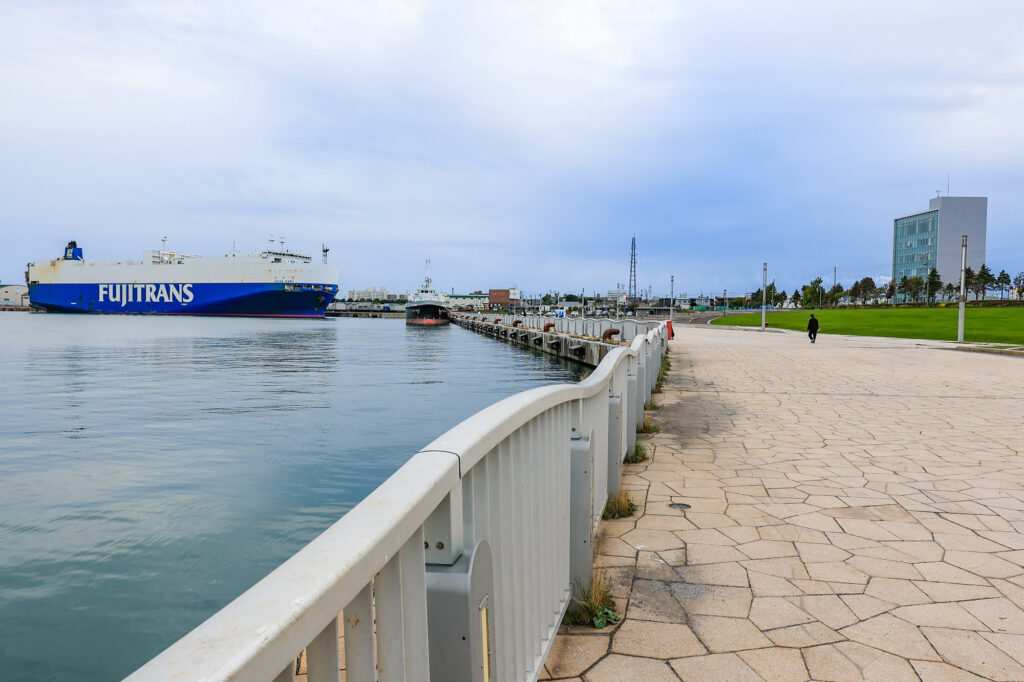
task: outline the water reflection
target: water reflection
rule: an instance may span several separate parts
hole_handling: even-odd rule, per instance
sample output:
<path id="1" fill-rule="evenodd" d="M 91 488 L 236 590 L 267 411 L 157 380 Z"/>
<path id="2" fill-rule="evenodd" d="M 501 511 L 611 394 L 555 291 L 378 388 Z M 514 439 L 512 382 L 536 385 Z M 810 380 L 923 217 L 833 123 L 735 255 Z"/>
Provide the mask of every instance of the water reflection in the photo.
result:
<path id="1" fill-rule="evenodd" d="M 0 545 L 0 661 L 5 679 L 114 679 L 128 673 L 275 567 L 356 503 L 416 451 L 457 422 L 505 395 L 543 383 L 573 379 L 578 368 L 455 328 L 417 329 L 392 320 L 328 320 L 310 321 L 93 317 L 5 313 L 0 331 L 0 374 L 6 383 L 0 399 Z"/>

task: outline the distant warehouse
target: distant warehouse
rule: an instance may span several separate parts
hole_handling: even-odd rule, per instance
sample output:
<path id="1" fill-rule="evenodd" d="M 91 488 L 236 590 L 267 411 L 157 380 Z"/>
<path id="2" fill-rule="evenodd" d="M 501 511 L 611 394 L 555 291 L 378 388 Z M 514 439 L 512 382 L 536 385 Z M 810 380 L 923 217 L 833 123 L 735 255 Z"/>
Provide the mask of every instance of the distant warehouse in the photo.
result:
<path id="1" fill-rule="evenodd" d="M 940 196 L 930 200 L 928 211 L 895 219 L 894 224 L 892 277 L 895 282 L 918 276 L 926 279 L 931 269 L 935 267 L 943 283 L 960 282 L 962 235 L 968 235 L 967 265 L 976 271 L 985 261 L 987 214 L 987 197 L 960 197 Z"/>
<path id="2" fill-rule="evenodd" d="M 486 307 L 489 303 L 489 295 L 480 293 L 473 293 L 469 294 L 448 294 L 449 302 L 456 308 L 464 308 L 481 309 Z"/>
<path id="3" fill-rule="evenodd" d="M 489 289 L 488 300 L 490 305 L 497 306 L 505 308 L 510 307 L 517 307 L 521 305 L 522 296 L 520 290 L 516 288 L 508 289 Z"/>
<path id="4" fill-rule="evenodd" d="M 7 307 L 29 307 L 29 291 L 27 285 L 8 285 L 0 284 L 0 306 Z"/>

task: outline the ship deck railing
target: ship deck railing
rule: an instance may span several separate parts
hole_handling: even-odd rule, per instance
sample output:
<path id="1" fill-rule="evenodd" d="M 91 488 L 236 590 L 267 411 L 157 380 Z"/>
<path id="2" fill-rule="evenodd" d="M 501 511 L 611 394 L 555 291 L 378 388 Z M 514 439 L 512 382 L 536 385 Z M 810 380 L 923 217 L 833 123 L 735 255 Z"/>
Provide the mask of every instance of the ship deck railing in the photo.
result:
<path id="1" fill-rule="evenodd" d="M 297 659 L 303 655 L 309 682 L 338 681 L 343 666 L 348 682 L 407 680 L 537 680 L 573 593 L 589 587 L 593 572 L 593 542 L 608 496 L 618 492 L 622 460 L 632 449 L 667 346 L 668 326 L 638 321 L 632 344 L 613 349 L 583 382 L 533 388 L 500 401 L 471 416 L 422 449 L 348 513 L 266 577 L 135 672 L 128 680 L 294 680 Z M 530 328 L 539 328 L 551 318 L 523 318 Z M 587 331 L 567 319 L 566 332 Z M 451 585 L 468 584 L 462 596 Z M 614 326 L 629 329 L 621 319 Z"/>

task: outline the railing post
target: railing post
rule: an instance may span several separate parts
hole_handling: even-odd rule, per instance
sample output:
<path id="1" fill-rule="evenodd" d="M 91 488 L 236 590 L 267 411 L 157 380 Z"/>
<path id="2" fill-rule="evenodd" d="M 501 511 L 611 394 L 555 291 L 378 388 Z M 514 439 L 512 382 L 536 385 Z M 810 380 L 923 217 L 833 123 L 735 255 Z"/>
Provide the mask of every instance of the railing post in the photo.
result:
<path id="1" fill-rule="evenodd" d="M 656 351 L 655 341 L 650 341 L 646 344 L 648 357 L 648 373 L 647 396 L 648 401 L 653 401 L 653 392 L 660 366 L 660 356 Z"/>
<path id="2" fill-rule="evenodd" d="M 431 514 L 424 525 L 424 535 L 426 563 L 434 565 L 453 565 L 462 554 L 464 528 L 462 502 L 462 486 L 458 485 L 452 490 Z"/>
<path id="3" fill-rule="evenodd" d="M 431 678 L 454 682 L 483 682 L 489 679 L 492 666 L 492 650 L 495 645 L 493 619 L 493 600 L 494 590 L 492 560 L 489 543 L 481 539 L 475 547 L 469 549 L 453 566 L 431 566 L 427 573 L 430 647 L 428 654 Z"/>
<path id="4" fill-rule="evenodd" d="M 631 452 L 635 449 L 636 439 L 636 430 L 638 425 L 637 416 L 638 383 L 636 373 L 631 367 L 627 377 L 626 404 L 626 428 L 627 452 Z"/>
<path id="5" fill-rule="evenodd" d="M 639 428 L 643 422 L 644 414 L 644 410 L 647 400 L 647 367 L 646 358 L 642 348 L 637 357 L 638 362 L 636 374 L 637 378 L 637 393 L 636 398 L 637 402 L 635 427 Z"/>
<path id="6" fill-rule="evenodd" d="M 376 665 L 374 643 L 374 624 L 373 594 L 371 585 L 366 585 L 350 603 L 345 606 L 343 611 L 346 672 L 346 679 L 350 682 L 358 682 L 373 680 L 376 676 Z"/>
<path id="7" fill-rule="evenodd" d="M 644 344 L 637 356 L 637 360 L 638 364 L 636 374 L 637 378 L 638 396 L 638 400 L 637 421 L 635 426 L 639 426 L 643 418 L 643 408 L 647 400 L 647 382 L 648 376 L 647 371 L 646 344 Z"/>
<path id="8" fill-rule="evenodd" d="M 607 481 L 607 490 L 609 499 L 618 493 L 621 482 L 622 449 L 621 444 L 621 395 L 610 395 L 608 401 Z"/>
<path id="9" fill-rule="evenodd" d="M 338 618 L 333 618 L 324 629 L 307 647 L 307 679 L 313 682 L 340 682 L 340 675 L 338 629 Z"/>
<path id="10" fill-rule="evenodd" d="M 593 443 L 592 432 L 585 436 L 576 430 L 571 437 L 570 454 L 570 576 L 574 595 L 581 600 L 591 586 L 594 556 L 592 519 Z"/>
<path id="11" fill-rule="evenodd" d="M 421 529 L 417 529 L 399 552 L 398 559 L 400 563 L 402 590 L 402 618 L 405 670 L 405 682 L 429 682 L 430 677 L 428 660 L 429 654 L 427 596 L 424 543 L 424 536 Z"/>
<path id="12" fill-rule="evenodd" d="M 593 499 L 591 506 L 593 517 L 593 528 L 596 529 L 600 522 L 607 499 L 608 485 L 608 409 L 609 391 L 606 389 L 588 399 L 581 401 L 584 405 L 585 417 L 582 433 L 587 433 L 591 435 L 591 446 L 593 453 L 592 485 Z"/>

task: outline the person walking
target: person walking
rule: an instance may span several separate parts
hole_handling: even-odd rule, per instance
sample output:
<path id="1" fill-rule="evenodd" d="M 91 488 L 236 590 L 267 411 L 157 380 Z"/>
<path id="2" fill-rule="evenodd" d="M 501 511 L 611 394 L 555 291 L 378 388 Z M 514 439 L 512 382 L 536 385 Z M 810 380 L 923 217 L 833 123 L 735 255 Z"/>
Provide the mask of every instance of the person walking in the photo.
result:
<path id="1" fill-rule="evenodd" d="M 814 314 L 811 314 L 807 326 L 808 336 L 812 344 L 815 342 L 819 327 L 819 322 L 817 318 L 815 318 Z"/>

